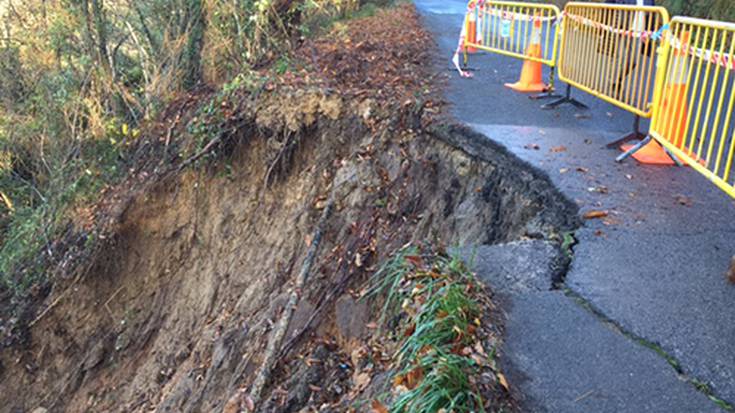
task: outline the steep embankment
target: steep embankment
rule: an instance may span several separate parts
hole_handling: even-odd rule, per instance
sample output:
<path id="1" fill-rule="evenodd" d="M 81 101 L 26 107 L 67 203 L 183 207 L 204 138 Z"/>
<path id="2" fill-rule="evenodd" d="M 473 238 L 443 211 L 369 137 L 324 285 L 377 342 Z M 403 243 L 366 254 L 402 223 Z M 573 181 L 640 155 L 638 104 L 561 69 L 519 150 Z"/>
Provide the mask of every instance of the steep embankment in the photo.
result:
<path id="1" fill-rule="evenodd" d="M 236 120 L 207 149 L 218 153 L 195 168 L 157 175 L 113 208 L 99 251 L 66 282 L 59 281 L 26 331 L 26 339 L 0 352 L 0 406 L 9 411 L 31 411 L 39 406 L 53 411 L 220 411 L 235 393 L 249 387 L 262 360 L 269 332 L 282 310 L 323 209 L 331 198 L 334 205 L 310 279 L 304 290 L 287 338 L 310 323 L 311 329 L 294 342 L 267 388 L 267 411 L 299 411 L 306 406 L 344 412 L 364 388 L 349 392 L 355 386 L 350 355 L 372 332 L 365 326 L 377 312 L 369 302 L 356 302 L 353 295 L 389 253 L 409 242 L 428 241 L 443 245 L 496 243 L 527 237 L 556 239 L 561 231 L 574 227 L 573 208 L 546 179 L 496 146 L 480 142 L 465 129 L 436 122 L 434 109 L 409 82 L 395 81 L 395 88 L 362 84 L 371 95 L 342 91 L 337 86 L 385 70 L 385 64 L 412 71 L 421 79 L 425 56 L 394 62 L 354 62 L 337 77 L 324 76 L 316 88 L 279 85 L 237 95 L 230 112 Z M 367 20 L 393 21 L 393 31 L 358 46 L 360 57 L 390 45 L 395 52 L 403 50 L 395 41 L 419 29 L 409 6 Z M 311 46 L 320 53 L 311 63 L 328 62 L 339 68 L 343 50 L 326 42 Z M 302 356 L 304 363 L 288 363 Z"/>

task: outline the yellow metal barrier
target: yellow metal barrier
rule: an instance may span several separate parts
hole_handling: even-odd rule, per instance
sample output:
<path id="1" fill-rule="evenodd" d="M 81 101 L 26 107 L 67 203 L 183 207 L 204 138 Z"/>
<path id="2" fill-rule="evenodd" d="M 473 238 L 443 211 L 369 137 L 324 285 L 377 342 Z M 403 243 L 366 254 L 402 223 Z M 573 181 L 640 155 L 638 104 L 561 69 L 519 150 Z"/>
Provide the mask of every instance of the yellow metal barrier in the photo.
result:
<path id="1" fill-rule="evenodd" d="M 539 62 L 552 67 L 556 65 L 557 49 L 557 34 L 554 26 L 560 15 L 560 11 L 555 5 L 520 2 L 492 1 L 481 1 L 471 0 L 468 5 L 468 12 L 466 16 L 465 26 L 471 30 L 476 27 L 476 35 L 471 33 L 465 37 L 464 44 L 465 50 L 477 49 L 526 60 Z M 541 50 L 538 56 L 527 53 L 530 43 L 535 24 L 541 23 Z"/>
<path id="2" fill-rule="evenodd" d="M 735 24 L 729 23 L 681 17 L 675 17 L 671 23 L 671 29 L 666 35 L 661 57 L 664 74 L 657 83 L 655 106 L 650 132 L 652 137 L 670 151 L 717 185 L 731 196 L 735 197 L 735 172 L 732 167 L 735 148 L 735 125 L 733 121 L 733 110 L 735 106 Z"/>
<path id="3" fill-rule="evenodd" d="M 659 7 L 631 6 L 573 2 L 566 5 L 563 15 L 558 68 L 560 79 L 577 88 L 642 117 L 651 117 L 656 67 L 656 51 L 660 43 L 660 35 L 669 22 L 669 15 L 665 8 Z"/>

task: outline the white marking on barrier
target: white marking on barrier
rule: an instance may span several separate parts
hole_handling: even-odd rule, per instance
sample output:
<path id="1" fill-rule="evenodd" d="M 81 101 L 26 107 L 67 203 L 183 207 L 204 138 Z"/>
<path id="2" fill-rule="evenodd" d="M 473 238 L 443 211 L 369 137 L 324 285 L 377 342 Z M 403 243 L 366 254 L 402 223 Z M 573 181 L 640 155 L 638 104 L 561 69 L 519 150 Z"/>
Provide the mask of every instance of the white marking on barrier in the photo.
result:
<path id="1" fill-rule="evenodd" d="M 490 8 L 494 6 L 492 5 L 486 5 L 485 9 L 485 13 L 495 17 L 500 17 L 507 20 L 520 21 L 543 21 L 541 22 L 550 21 L 555 21 L 559 19 L 553 16 L 545 17 L 538 17 L 538 16 L 521 13 L 518 13 L 502 10 Z"/>
<path id="2" fill-rule="evenodd" d="M 644 40 L 652 39 L 656 40 L 654 36 L 657 32 L 642 30 L 619 29 L 612 26 L 606 25 L 588 18 L 565 12 L 561 14 L 574 21 L 579 22 L 584 25 L 590 26 L 599 29 L 616 34 L 622 35 L 626 37 L 637 38 Z"/>
<path id="3" fill-rule="evenodd" d="M 670 44 L 672 48 L 685 54 L 699 58 L 705 61 L 725 68 L 731 70 L 735 70 L 735 56 L 718 52 L 717 51 L 703 50 L 699 48 L 693 47 L 689 44 L 683 44 L 680 39 L 673 35 L 672 33 L 668 32 L 667 35 L 667 40 Z"/>
<path id="4" fill-rule="evenodd" d="M 459 57 L 462 52 L 467 34 L 467 21 L 470 13 L 474 13 L 476 6 L 474 2 L 470 2 L 463 22 L 459 40 L 457 48 L 451 60 L 461 77 L 471 78 L 472 74 L 463 70 L 462 69 L 459 62 Z M 479 0 L 479 4 L 480 6 L 484 4 L 485 0 Z"/>

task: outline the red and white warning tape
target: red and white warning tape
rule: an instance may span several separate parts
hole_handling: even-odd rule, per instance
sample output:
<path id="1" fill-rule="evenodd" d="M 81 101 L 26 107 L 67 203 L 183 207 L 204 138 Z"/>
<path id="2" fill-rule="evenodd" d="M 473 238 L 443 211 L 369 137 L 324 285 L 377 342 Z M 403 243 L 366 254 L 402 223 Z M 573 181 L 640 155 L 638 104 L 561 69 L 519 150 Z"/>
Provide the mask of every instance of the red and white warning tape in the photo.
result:
<path id="1" fill-rule="evenodd" d="M 657 33 L 653 31 L 626 29 L 622 29 L 607 25 L 585 17 L 563 12 L 562 17 L 579 23 L 583 25 L 588 26 L 626 37 L 637 38 L 644 40 L 655 38 L 653 34 Z"/>
<path id="2" fill-rule="evenodd" d="M 541 17 L 537 15 L 532 15 L 524 13 L 519 13 L 505 10 L 501 9 L 492 8 L 492 5 L 490 5 L 483 10 L 483 14 L 498 17 L 504 20 L 519 21 L 530 21 L 534 22 L 539 21 L 543 22 L 548 21 L 554 21 L 559 20 L 554 16 Z"/>
<path id="3" fill-rule="evenodd" d="M 460 63 L 460 54 L 462 54 L 467 33 L 467 24 L 468 18 L 470 14 L 475 12 L 475 8 L 484 6 L 486 0 L 478 0 L 478 3 L 472 2 L 468 3 L 468 7 L 466 13 L 463 23 L 457 48 L 452 58 L 452 62 L 461 77 L 469 78 L 473 76 L 470 72 L 462 70 Z"/>
<path id="4" fill-rule="evenodd" d="M 520 21 L 542 21 L 540 22 L 553 21 L 556 23 L 559 19 L 555 16 L 541 17 L 524 13 L 518 13 L 500 9 L 493 8 L 492 5 L 486 4 L 486 0 L 479 0 L 476 2 L 470 2 L 468 6 L 462 27 L 457 47 L 453 56 L 452 61 L 456 69 L 461 76 L 469 78 L 472 77 L 472 73 L 462 70 L 460 63 L 460 56 L 463 52 L 465 41 L 468 32 L 467 23 L 469 16 L 479 8 L 479 16 L 481 20 L 486 16 L 492 16 L 499 17 L 505 20 Z M 485 22 L 480 21 L 480 28 Z"/>
<path id="5" fill-rule="evenodd" d="M 671 47 L 675 50 L 687 55 L 695 57 L 711 64 L 715 64 L 730 70 L 735 70 L 735 56 L 732 55 L 710 50 L 705 50 L 694 47 L 692 45 L 683 43 L 681 40 L 669 32 L 666 37 Z"/>

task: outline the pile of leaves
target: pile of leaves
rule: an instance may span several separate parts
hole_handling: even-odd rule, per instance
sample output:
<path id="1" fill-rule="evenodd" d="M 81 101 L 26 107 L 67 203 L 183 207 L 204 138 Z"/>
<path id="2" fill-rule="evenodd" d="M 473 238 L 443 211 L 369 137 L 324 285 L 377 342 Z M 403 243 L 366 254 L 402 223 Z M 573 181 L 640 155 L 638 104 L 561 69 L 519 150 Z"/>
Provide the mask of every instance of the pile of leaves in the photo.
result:
<path id="1" fill-rule="evenodd" d="M 392 350 L 394 355 L 390 358 L 389 369 L 392 373 L 392 388 L 372 402 L 373 411 L 403 413 L 512 411 L 513 407 L 506 378 L 499 370 L 496 351 L 500 334 L 490 294 L 478 281 L 460 258 L 429 247 L 408 247 L 397 253 L 373 278 L 369 294 L 386 297 L 380 324 L 387 331 L 397 332 L 393 338 L 378 333 L 372 348 L 384 352 Z"/>
<path id="2" fill-rule="evenodd" d="M 337 23 L 323 36 L 306 40 L 294 54 L 292 64 L 284 67 L 277 83 L 299 86 L 315 84 L 336 90 L 346 96 L 358 98 L 370 98 L 381 101 L 396 101 L 403 102 L 429 94 L 436 82 L 435 78 L 429 75 L 427 68 L 433 43 L 430 35 L 421 25 L 415 7 L 410 4 L 403 4 L 390 8 L 376 10 L 374 15 L 354 19 L 346 23 Z"/>

